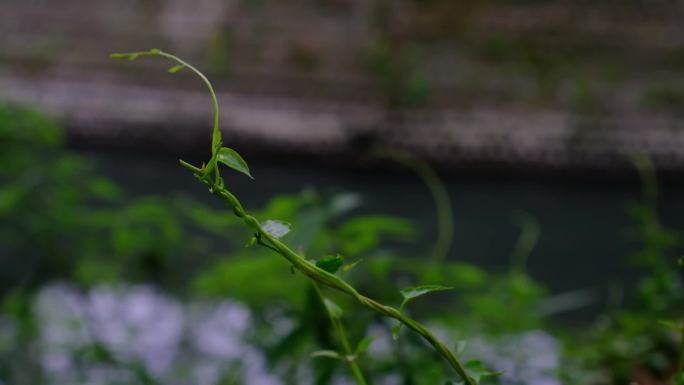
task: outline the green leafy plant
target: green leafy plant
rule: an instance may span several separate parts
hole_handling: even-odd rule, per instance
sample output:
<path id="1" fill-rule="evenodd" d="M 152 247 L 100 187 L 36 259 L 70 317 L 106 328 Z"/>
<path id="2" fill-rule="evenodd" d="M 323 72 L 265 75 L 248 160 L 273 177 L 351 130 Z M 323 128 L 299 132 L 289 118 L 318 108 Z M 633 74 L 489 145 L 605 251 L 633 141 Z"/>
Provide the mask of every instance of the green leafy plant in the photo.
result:
<path id="1" fill-rule="evenodd" d="M 628 210 L 633 222 L 628 234 L 638 250 L 627 256 L 641 274 L 633 293 L 626 291 L 624 296 L 620 288 L 613 290 L 620 293 L 609 299 L 607 312 L 599 318 L 594 328 L 586 336 L 587 340 L 579 344 L 567 345 L 574 350 L 570 353 L 574 358 L 584 361 L 579 365 L 597 378 L 605 378 L 612 383 L 658 383 L 675 379 L 682 374 L 675 374 L 677 366 L 682 367 L 681 356 L 677 347 L 677 339 L 681 337 L 681 325 L 677 319 L 681 319 L 681 312 L 683 296 L 681 275 L 676 266 L 677 247 L 681 244 L 681 235 L 661 223 L 658 207 L 658 184 L 655 165 L 646 154 L 633 155 L 632 159 L 641 180 L 642 193 L 640 201 L 629 204 Z"/>
<path id="2" fill-rule="evenodd" d="M 680 340 L 679 355 L 678 364 L 678 368 L 677 372 L 674 377 L 675 385 L 684 385 L 684 317 L 678 323 L 674 323 L 675 328 L 676 332 L 678 332 Z M 679 266 L 684 268 L 684 256 L 681 256 L 678 261 Z"/>
<path id="3" fill-rule="evenodd" d="M 245 210 L 238 198 L 227 188 L 218 165 L 223 164 L 235 170 L 252 177 L 247 164 L 237 152 L 223 145 L 219 121 L 219 108 L 216 94 L 209 80 L 196 68 L 175 56 L 157 49 L 152 49 L 148 51 L 111 54 L 112 58 L 133 60 L 146 56 L 160 56 L 174 61 L 176 65 L 169 72 L 174 72 L 186 68 L 194 72 L 206 85 L 210 93 L 214 114 L 211 145 L 211 156 L 207 163 L 197 167 L 180 159 L 180 164 L 189 171 L 202 183 L 206 185 L 211 193 L 229 204 L 235 214 L 253 233 L 253 243 L 271 249 L 289 262 L 295 270 L 300 272 L 316 284 L 327 287 L 351 297 L 361 305 L 382 315 L 396 320 L 419 335 L 437 351 L 448 363 L 464 383 L 470 385 L 478 384 L 481 377 L 481 368 L 470 369 L 463 364 L 450 349 L 422 324 L 406 315 L 398 309 L 381 303 L 364 295 L 339 275 L 329 271 L 308 260 L 290 248 L 280 238 L 286 234 L 283 226 L 274 224 L 279 222 L 262 222 Z M 334 319 L 338 312 L 328 308 L 328 314 Z"/>

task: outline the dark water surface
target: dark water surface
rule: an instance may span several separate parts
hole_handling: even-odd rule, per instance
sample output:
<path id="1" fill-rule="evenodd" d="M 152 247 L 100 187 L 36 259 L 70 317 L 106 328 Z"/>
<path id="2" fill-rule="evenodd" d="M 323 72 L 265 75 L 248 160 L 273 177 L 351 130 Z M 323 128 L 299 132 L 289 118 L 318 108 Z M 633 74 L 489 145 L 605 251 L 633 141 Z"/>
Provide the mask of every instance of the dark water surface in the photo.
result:
<path id="1" fill-rule="evenodd" d="M 492 270 L 505 271 L 520 230 L 513 222 L 514 212 L 521 210 L 537 218 L 541 226 L 540 240 L 529 258 L 529 272 L 557 293 L 575 289 L 588 288 L 604 289 L 617 282 L 630 286 L 637 272 L 629 268 L 625 257 L 639 247 L 627 234 L 633 223 L 627 214 L 627 206 L 639 198 L 640 188 L 637 179 L 558 177 L 494 175 L 486 176 L 442 174 L 451 196 L 455 222 L 454 246 L 450 258 L 473 262 Z M 426 246 L 436 235 L 436 224 L 433 201 L 426 186 L 413 174 L 400 169 L 394 170 L 330 168 L 311 162 L 261 159 L 250 162 L 255 181 L 237 175 L 228 182 L 247 207 L 260 207 L 275 194 L 300 192 L 303 188 L 312 187 L 323 192 L 357 192 L 364 198 L 362 212 L 399 215 L 415 220 L 421 228 L 421 240 Z M 108 153 L 95 155 L 99 160 L 102 172 L 121 184 L 134 194 L 159 194 L 183 192 L 209 202 L 214 202 L 213 197 L 170 157 L 133 157 L 129 154 Z M 660 213 L 665 225 L 680 229 L 684 228 L 684 185 L 672 179 L 661 188 Z"/>

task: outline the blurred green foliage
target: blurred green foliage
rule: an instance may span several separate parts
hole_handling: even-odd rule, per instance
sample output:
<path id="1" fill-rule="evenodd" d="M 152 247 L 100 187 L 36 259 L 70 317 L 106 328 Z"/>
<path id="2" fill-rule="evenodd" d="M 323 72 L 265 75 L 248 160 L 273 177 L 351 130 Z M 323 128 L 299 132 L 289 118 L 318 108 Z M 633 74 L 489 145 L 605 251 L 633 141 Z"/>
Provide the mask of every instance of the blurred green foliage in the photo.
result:
<path id="1" fill-rule="evenodd" d="M 640 99 L 642 105 L 653 110 L 680 111 L 684 110 L 684 84 L 681 82 L 672 82 L 668 83 L 654 84 L 644 90 Z"/>
<path id="2" fill-rule="evenodd" d="M 419 48 L 410 44 L 395 46 L 383 40 L 366 49 L 365 55 L 365 65 L 368 71 L 374 78 L 388 106 L 393 108 L 400 107 L 417 107 L 425 105 L 428 101 L 429 95 L 429 86 L 428 81 L 421 68 L 421 57 Z"/>
<path id="3" fill-rule="evenodd" d="M 3 105 L 0 109 L 0 245 L 1 322 L 12 320 L 13 334 L 0 333 L 0 380 L 10 384 L 47 383 L 35 356 L 37 347 L 33 342 L 38 331 L 31 304 L 36 289 L 53 280 L 68 280 L 88 289 L 102 283 L 151 282 L 182 298 L 232 298 L 249 306 L 254 315 L 252 340 L 264 350 L 270 368 L 278 368 L 285 384 L 296 384 L 302 362 L 311 367 L 312 384 L 328 384 L 347 371 L 333 360 L 310 358 L 311 352 L 334 349 L 338 338 L 315 290 L 304 276 L 292 273 L 289 265 L 264 248 L 248 247 L 251 234 L 231 215 L 186 196 L 132 196 L 108 179 L 97 176 L 97 165 L 89 158 L 66 149 L 59 125 L 33 110 Z M 359 289 L 398 307 L 403 297 L 393 287 L 440 283 L 454 288 L 408 305 L 404 311 L 418 316 L 443 333 L 461 355 L 479 354 L 468 346 L 482 336 L 502 339 L 536 330 L 550 330 L 563 344 L 563 361 L 555 374 L 571 384 L 627 384 L 638 375 L 656 379 L 672 376 L 677 364 L 681 334 L 660 322 L 675 326 L 682 317 L 682 275 L 675 262 L 681 255 L 681 234 L 665 227 L 658 219 L 657 180 L 651 163 L 643 156 L 636 161 L 642 177 L 643 199 L 630 205 L 628 212 L 634 223 L 628 234 L 639 248 L 629 258 L 640 270 L 635 292 L 625 291 L 624 299 L 616 298 L 592 326 L 579 330 L 568 329 L 547 318 L 550 293 L 526 271 L 527 259 L 540 233 L 539 225 L 530 216 L 520 215 L 521 239 L 513 248 L 510 269 L 492 273 L 477 266 L 455 260 L 437 261 L 425 253 L 406 253 L 407 245 L 417 242 L 415 225 L 407 219 L 377 214 L 357 215 L 363 199 L 355 194 L 324 195 L 312 190 L 274 197 L 256 214 L 293 224 L 285 238 L 291 246 L 311 260 L 333 263 Z M 339 315 L 350 341 L 367 345 L 360 354 L 362 367 L 370 382 L 377 383 L 388 376 L 398 376 L 401 384 L 439 383 L 450 375 L 431 351 L 425 351 L 420 340 L 406 332 L 381 355 L 382 335 L 389 336 L 395 325 L 364 312 L 344 312 Z M 114 359 L 102 346 L 83 352 L 83 363 Z M 291 326 L 286 333 L 276 336 L 269 332 L 276 317 L 286 317 Z M 141 365 L 127 364 L 136 375 L 136 383 L 155 383 Z M 342 309 L 355 308 L 348 298 L 325 292 Z M 499 383 L 518 384 L 506 377 Z M 490 357 L 483 363 L 496 366 Z"/>

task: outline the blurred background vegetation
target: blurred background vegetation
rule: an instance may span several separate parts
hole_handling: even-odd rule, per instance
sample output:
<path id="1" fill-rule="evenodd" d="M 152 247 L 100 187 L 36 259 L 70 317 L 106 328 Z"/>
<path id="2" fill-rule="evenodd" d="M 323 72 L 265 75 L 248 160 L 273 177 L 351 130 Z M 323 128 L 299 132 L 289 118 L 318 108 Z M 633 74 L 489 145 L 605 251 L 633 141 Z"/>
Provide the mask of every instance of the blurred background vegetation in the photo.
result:
<path id="1" fill-rule="evenodd" d="M 683 300 L 681 256 L 683 219 L 684 112 L 684 5 L 679 1 L 570 2 L 557 0 L 499 1 L 212 0 L 51 2 L 8 0 L 0 8 L 0 384 L 352 384 L 346 365 L 310 353 L 338 346 L 319 298 L 309 283 L 269 250 L 245 247 L 251 234 L 176 163 L 176 158 L 204 159 L 209 141 L 210 105 L 199 83 L 184 73 L 170 77 L 158 61 L 109 62 L 108 53 L 158 47 L 181 55 L 213 78 L 222 104 L 224 140 L 245 155 L 257 180 L 229 179 L 231 187 L 260 219 L 279 219 L 294 225 L 284 241 L 311 259 L 339 254 L 359 266 L 344 275 L 364 292 L 391 304 L 400 304 L 399 288 L 420 284 L 444 284 L 456 288 L 413 303 L 409 310 L 466 358 L 476 358 L 504 374 L 492 383 L 528 385 L 672 384 L 680 353 Z M 343 320 L 352 341 L 374 338 L 358 361 L 373 384 L 443 384 L 452 373 L 409 332 L 393 340 L 392 325 L 335 296 L 344 311 Z"/>

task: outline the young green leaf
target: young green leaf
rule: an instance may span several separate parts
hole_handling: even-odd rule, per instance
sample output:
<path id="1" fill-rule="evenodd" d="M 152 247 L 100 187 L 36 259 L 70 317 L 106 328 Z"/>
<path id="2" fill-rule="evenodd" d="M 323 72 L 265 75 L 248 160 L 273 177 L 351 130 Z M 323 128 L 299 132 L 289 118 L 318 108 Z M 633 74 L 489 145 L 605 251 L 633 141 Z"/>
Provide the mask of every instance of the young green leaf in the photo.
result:
<path id="1" fill-rule="evenodd" d="M 344 265 L 340 268 L 343 270 L 341 271 L 345 273 L 351 270 L 356 267 L 359 263 L 363 261 L 363 259 L 359 259 L 349 264 Z"/>
<path id="2" fill-rule="evenodd" d="M 184 65 L 176 65 L 168 69 L 168 72 L 172 74 L 178 73 L 179 72 L 187 66 Z"/>
<path id="3" fill-rule="evenodd" d="M 405 288 L 400 291 L 403 298 L 403 301 L 400 307 L 400 311 L 404 308 L 407 303 L 416 298 L 429 293 L 439 291 L 451 290 L 454 288 L 440 285 L 422 285 L 420 286 Z"/>
<path id="4" fill-rule="evenodd" d="M 110 54 L 110 59 L 127 59 L 131 61 L 135 60 L 139 55 L 140 54 L 130 53 L 114 53 Z"/>
<path id="5" fill-rule="evenodd" d="M 281 221 L 275 220 L 267 220 L 261 224 L 262 229 L 275 238 L 279 239 L 290 232 L 292 227 L 289 223 Z"/>
<path id="6" fill-rule="evenodd" d="M 344 260 L 339 254 L 334 256 L 327 256 L 323 257 L 316 262 L 316 266 L 332 274 L 336 273 L 343 264 Z"/>
<path id="7" fill-rule="evenodd" d="M 245 245 L 245 247 L 251 247 L 257 244 L 258 240 L 256 236 L 252 236 Z"/>
<path id="8" fill-rule="evenodd" d="M 328 358 L 341 360 L 345 360 L 344 359 L 338 352 L 331 350 L 320 350 L 315 352 L 314 352 L 309 355 L 313 358 L 323 357 Z"/>
<path id="9" fill-rule="evenodd" d="M 331 300 L 327 298 L 324 298 L 323 301 L 326 308 L 330 316 L 330 317 L 338 319 L 342 316 L 343 312 L 341 308 Z"/>
<path id="10" fill-rule="evenodd" d="M 422 285 L 420 286 L 410 287 L 402 289 L 400 292 L 403 298 L 403 300 L 400 306 L 399 311 L 403 311 L 404 307 L 412 300 L 423 295 L 433 292 L 440 291 L 451 290 L 454 288 L 440 285 Z M 392 334 L 394 339 L 397 340 L 403 323 L 399 323 L 392 328 Z"/>
<path id="11" fill-rule="evenodd" d="M 374 340 L 374 338 L 369 336 L 370 337 L 366 337 L 360 341 L 359 342 L 355 350 L 355 354 L 359 355 L 366 352 Z"/>
<path id="12" fill-rule="evenodd" d="M 457 341 L 454 351 L 455 355 L 459 356 L 460 355 L 464 352 L 467 346 L 467 342 L 464 340 L 459 340 L 461 341 Z"/>
<path id="13" fill-rule="evenodd" d="M 494 378 L 499 376 L 503 373 L 492 371 L 486 368 L 481 361 L 477 360 L 470 360 L 465 365 L 469 376 L 478 384 L 480 383 L 482 379 Z"/>
<path id="14" fill-rule="evenodd" d="M 219 151 L 217 155 L 217 160 L 222 163 L 233 169 L 246 175 L 253 179 L 248 166 L 245 160 L 234 150 L 230 148 L 226 147 L 222 147 Z"/>
<path id="15" fill-rule="evenodd" d="M 392 336 L 395 341 L 398 340 L 400 331 L 402 327 L 403 324 L 401 323 L 397 323 L 397 324 L 393 326 L 391 330 L 392 332 Z"/>

